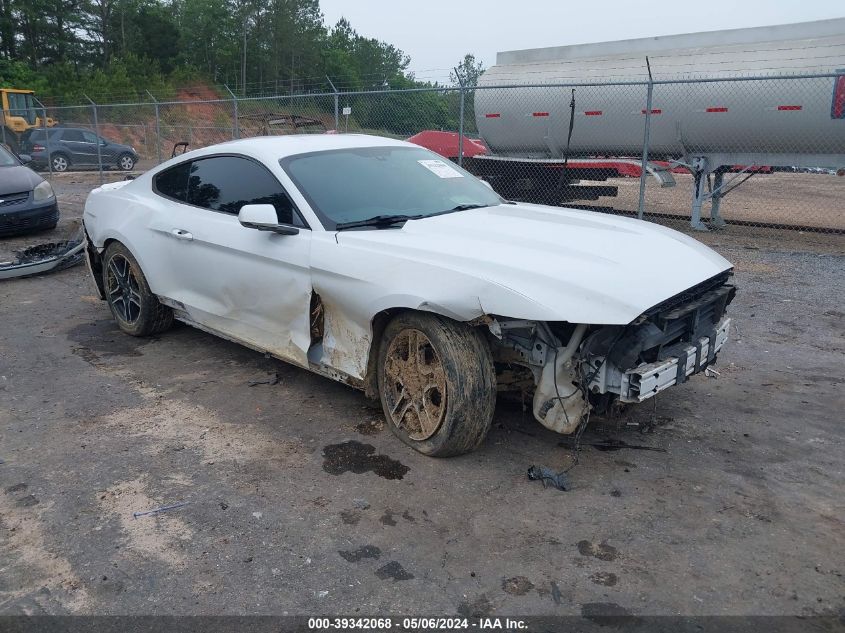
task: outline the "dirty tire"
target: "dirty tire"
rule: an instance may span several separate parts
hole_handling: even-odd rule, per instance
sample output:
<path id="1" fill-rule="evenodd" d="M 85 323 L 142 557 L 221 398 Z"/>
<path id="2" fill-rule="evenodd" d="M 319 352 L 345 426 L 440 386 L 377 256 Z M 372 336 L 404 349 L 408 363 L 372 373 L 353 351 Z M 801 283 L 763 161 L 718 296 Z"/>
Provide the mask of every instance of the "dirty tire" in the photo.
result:
<path id="1" fill-rule="evenodd" d="M 102 273 L 107 302 L 114 318 L 122 331 L 133 336 L 145 336 L 161 332 L 172 326 L 173 314 L 170 308 L 161 304 L 151 291 L 138 263 L 129 250 L 120 242 L 113 242 L 106 250 L 103 257 Z"/>
<path id="2" fill-rule="evenodd" d="M 471 452 L 481 444 L 490 428 L 496 401 L 495 371 L 488 344 L 476 328 L 433 314 L 406 312 L 393 319 L 385 329 L 380 343 L 377 372 L 380 397 L 387 422 L 394 434 L 414 449 L 429 456 L 446 457 Z"/>

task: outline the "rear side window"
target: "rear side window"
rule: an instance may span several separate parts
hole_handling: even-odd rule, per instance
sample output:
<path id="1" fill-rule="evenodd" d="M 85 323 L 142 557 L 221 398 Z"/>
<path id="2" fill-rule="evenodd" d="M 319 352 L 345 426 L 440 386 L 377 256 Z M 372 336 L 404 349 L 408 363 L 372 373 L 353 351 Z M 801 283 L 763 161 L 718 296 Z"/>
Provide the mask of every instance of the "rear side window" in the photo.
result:
<path id="1" fill-rule="evenodd" d="M 219 156 L 194 161 L 191 165 L 188 180 L 188 204 L 226 213 L 237 215 L 242 206 L 249 204 L 271 204 L 275 207 L 279 223 L 304 226 L 282 186 L 266 168 L 251 160 L 234 156 Z"/>
<path id="2" fill-rule="evenodd" d="M 175 166 L 163 171 L 154 177 L 154 183 L 155 190 L 162 195 L 183 202 L 187 202 L 187 192 L 189 171 L 191 163 L 187 162 Z"/>
<path id="3" fill-rule="evenodd" d="M 49 130 L 37 129 L 32 131 L 29 137 L 29 141 L 43 141 L 46 137 L 48 133 L 50 138 L 55 137 L 59 130 Z"/>
<path id="4" fill-rule="evenodd" d="M 69 129 L 65 129 L 62 136 L 62 140 L 76 142 L 80 142 L 84 140 L 81 130 Z"/>

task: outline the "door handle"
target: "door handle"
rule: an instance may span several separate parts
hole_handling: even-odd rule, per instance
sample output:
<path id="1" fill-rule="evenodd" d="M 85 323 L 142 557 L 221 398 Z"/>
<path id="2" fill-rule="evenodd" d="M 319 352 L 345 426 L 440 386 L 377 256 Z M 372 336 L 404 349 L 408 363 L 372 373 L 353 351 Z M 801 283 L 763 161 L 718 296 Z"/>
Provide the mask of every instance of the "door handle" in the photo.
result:
<path id="1" fill-rule="evenodd" d="M 172 229 L 171 234 L 177 239 L 186 241 L 190 241 L 194 238 L 191 233 L 185 230 L 179 229 Z"/>

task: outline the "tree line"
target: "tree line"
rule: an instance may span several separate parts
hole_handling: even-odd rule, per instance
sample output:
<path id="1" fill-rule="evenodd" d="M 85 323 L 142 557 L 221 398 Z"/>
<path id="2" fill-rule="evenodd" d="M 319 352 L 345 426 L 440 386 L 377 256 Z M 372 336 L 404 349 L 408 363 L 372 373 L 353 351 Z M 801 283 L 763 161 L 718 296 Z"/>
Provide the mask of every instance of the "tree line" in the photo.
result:
<path id="1" fill-rule="evenodd" d="M 47 101 L 85 102 L 84 94 L 98 101 L 147 97 L 147 89 L 162 98 L 189 79 L 201 79 L 215 85 L 226 85 L 240 95 L 272 94 L 330 90 L 326 76 L 341 90 L 364 90 L 380 87 L 406 87 L 419 85 L 407 71 L 410 58 L 393 44 L 359 35 L 344 18 L 331 28 L 325 25 L 318 0 L 0 0 L 0 84 L 33 89 Z"/>

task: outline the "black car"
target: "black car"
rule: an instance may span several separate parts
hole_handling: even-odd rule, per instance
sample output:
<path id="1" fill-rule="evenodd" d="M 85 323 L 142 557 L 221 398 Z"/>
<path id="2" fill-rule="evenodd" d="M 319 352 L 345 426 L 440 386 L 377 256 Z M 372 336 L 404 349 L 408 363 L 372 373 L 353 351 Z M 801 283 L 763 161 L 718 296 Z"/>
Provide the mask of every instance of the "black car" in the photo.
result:
<path id="1" fill-rule="evenodd" d="M 33 130 L 22 146 L 22 150 L 31 155 L 34 167 L 44 168 L 48 167 L 48 155 L 54 172 L 63 172 L 72 167 L 88 167 L 97 166 L 100 159 L 104 168 L 114 167 L 126 171 L 132 171 L 139 158 L 137 152 L 130 146 L 113 142 L 98 136 L 90 130 L 82 128 L 58 127 L 54 128 Z"/>
<path id="2" fill-rule="evenodd" d="M 16 233 L 54 228 L 58 222 L 59 212 L 57 201 L 51 184 L 23 164 L 29 160 L 28 156 L 22 154 L 20 159 L 0 144 L 0 235 L 8 235 Z"/>

